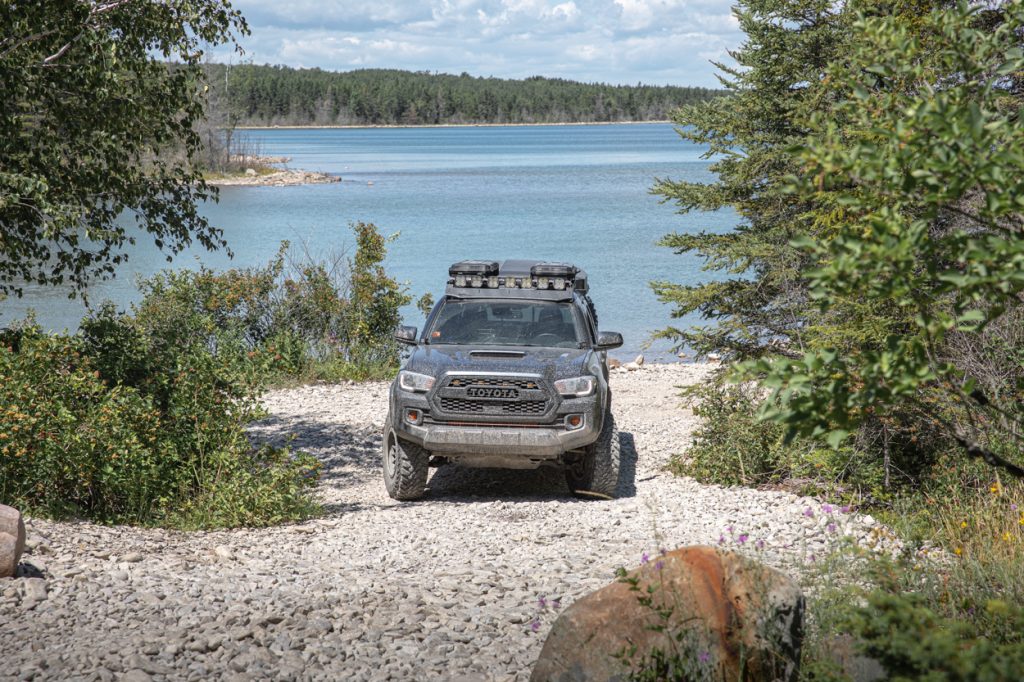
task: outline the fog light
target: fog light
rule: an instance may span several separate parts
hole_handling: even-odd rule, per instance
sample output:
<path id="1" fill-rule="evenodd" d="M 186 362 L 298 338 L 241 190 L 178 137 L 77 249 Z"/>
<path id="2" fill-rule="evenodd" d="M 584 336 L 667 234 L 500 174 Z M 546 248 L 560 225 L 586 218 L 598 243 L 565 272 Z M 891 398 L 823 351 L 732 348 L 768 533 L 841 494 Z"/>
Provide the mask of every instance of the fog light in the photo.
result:
<path id="1" fill-rule="evenodd" d="M 417 425 L 421 422 L 422 418 L 422 413 L 417 409 L 408 409 L 406 412 L 406 421 L 412 424 Z"/>
<path id="2" fill-rule="evenodd" d="M 491 276 L 488 280 L 488 287 L 496 290 L 499 286 L 499 280 L 497 276 Z"/>
<path id="3" fill-rule="evenodd" d="M 549 281 L 547 277 L 538 277 L 537 280 L 537 287 L 540 289 L 547 289 Z"/>
<path id="4" fill-rule="evenodd" d="M 479 275 L 474 275 L 471 279 L 471 286 L 479 289 L 482 285 L 482 279 Z"/>
<path id="5" fill-rule="evenodd" d="M 581 428 L 584 423 L 584 419 L 583 415 L 577 414 L 572 414 L 565 417 L 565 426 L 567 430 L 575 430 Z"/>
<path id="6" fill-rule="evenodd" d="M 466 277 L 463 275 L 457 275 L 455 278 L 455 287 L 465 287 L 467 282 L 466 281 Z"/>
<path id="7" fill-rule="evenodd" d="M 555 278 L 553 281 L 554 289 L 559 290 L 564 290 L 566 283 L 565 278 Z"/>

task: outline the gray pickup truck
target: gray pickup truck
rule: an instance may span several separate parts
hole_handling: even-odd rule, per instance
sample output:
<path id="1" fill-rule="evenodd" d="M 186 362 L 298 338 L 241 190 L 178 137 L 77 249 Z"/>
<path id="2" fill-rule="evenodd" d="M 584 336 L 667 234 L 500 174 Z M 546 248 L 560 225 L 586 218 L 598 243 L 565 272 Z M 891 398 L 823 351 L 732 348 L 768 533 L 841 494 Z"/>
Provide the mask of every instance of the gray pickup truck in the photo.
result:
<path id="1" fill-rule="evenodd" d="M 398 500 L 413 500 L 424 495 L 429 466 L 452 464 L 461 466 L 531 469 L 544 465 L 563 466 L 569 487 L 576 495 L 613 497 L 618 483 L 620 449 L 608 382 L 607 351 L 623 345 L 620 333 L 598 331 L 596 311 L 589 296 L 586 274 L 570 264 L 508 259 L 500 263 L 491 261 L 463 261 L 450 266 L 446 293 L 429 315 L 422 335 L 413 327 L 399 327 L 396 340 L 413 348 L 390 389 L 389 412 L 383 434 L 384 477 L 388 494 Z"/>

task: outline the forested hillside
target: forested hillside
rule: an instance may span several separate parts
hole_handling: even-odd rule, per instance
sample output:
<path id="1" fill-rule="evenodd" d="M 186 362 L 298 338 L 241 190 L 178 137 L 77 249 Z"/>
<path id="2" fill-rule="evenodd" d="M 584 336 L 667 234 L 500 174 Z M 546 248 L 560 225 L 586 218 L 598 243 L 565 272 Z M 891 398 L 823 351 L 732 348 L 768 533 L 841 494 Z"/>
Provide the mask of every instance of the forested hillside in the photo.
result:
<path id="1" fill-rule="evenodd" d="M 718 96 L 721 92 L 705 88 L 642 85 L 628 86 L 593 84 L 539 77 L 516 80 L 393 70 L 362 70 L 340 72 L 272 66 L 207 64 L 211 104 L 229 115 L 236 125 L 331 125 L 596 122 L 666 120 L 674 109 Z"/>

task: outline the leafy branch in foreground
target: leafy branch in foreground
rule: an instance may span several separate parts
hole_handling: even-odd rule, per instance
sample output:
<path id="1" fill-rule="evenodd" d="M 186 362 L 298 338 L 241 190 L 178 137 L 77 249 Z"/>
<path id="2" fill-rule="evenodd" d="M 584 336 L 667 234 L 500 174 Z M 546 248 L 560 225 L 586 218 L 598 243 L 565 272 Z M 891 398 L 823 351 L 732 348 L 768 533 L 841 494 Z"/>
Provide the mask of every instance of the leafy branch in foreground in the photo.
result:
<path id="1" fill-rule="evenodd" d="M 843 219 L 831 239 L 805 238 L 792 242 L 822 266 L 806 272 L 811 296 L 826 313 L 850 296 L 897 306 L 913 322 L 899 334 L 891 334 L 883 344 L 813 349 L 800 358 L 764 358 L 743 365 L 774 390 L 761 415 L 786 425 L 790 436 L 826 437 L 835 446 L 867 421 L 907 411 L 944 432 L 968 453 L 1019 477 L 1024 470 L 1012 461 L 1024 442 L 1024 357 L 1019 348 L 1007 348 L 1001 357 L 1009 372 L 995 382 L 978 375 L 969 360 L 1010 325 L 1020 325 L 1024 286 L 1024 127 L 1020 118 L 1024 56 L 1019 38 L 1024 27 L 1024 4 L 1017 0 L 994 10 L 965 4 L 928 13 L 913 27 L 896 17 L 862 14 L 852 28 L 860 38 L 826 73 L 839 98 L 836 117 L 813 117 L 812 129 L 800 154 L 803 170 L 790 181 L 795 202 L 831 201 L 842 210 Z"/>
<path id="2" fill-rule="evenodd" d="M 204 117 L 204 99 L 200 83 L 203 46 L 233 43 L 237 35 L 249 32 L 243 17 L 224 0 L 31 0 L 0 5 L 0 190 L 0 294 L 19 294 L 26 283 L 49 285 L 71 284 L 71 295 L 83 292 L 90 280 L 109 278 L 139 234 L 148 232 L 157 246 L 173 256 L 195 241 L 210 250 L 226 246 L 219 231 L 197 212 L 197 203 L 217 195 L 203 181 L 193 162 L 202 144 L 193 127 Z"/>

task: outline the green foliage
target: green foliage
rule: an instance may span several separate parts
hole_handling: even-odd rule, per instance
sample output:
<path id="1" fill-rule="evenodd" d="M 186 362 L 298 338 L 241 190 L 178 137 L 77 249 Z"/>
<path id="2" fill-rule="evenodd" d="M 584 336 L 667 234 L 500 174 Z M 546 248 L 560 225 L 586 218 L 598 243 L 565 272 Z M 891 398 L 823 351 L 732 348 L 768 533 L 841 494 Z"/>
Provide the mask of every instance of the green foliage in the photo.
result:
<path id="1" fill-rule="evenodd" d="M 1024 481 L 1001 482 L 984 462 L 965 463 L 952 452 L 942 459 L 915 493 L 905 493 L 893 501 L 891 509 L 879 511 L 880 520 L 902 541 L 897 555 L 849 546 L 820 562 L 808 581 L 815 586 L 809 606 L 810 629 L 802 674 L 805 679 L 849 679 L 836 673 L 836 636 L 850 635 L 868 656 L 884 664 L 890 679 L 1012 680 L 1019 676 L 1005 672 L 1024 652 L 1021 605 L 1024 601 Z"/>
<path id="2" fill-rule="evenodd" d="M 429 316 L 435 304 L 435 301 L 432 294 L 428 292 L 422 295 L 416 302 L 417 309 L 425 316 Z"/>
<path id="3" fill-rule="evenodd" d="M 941 618 L 925 605 L 922 598 L 912 594 L 894 594 L 877 590 L 867 596 L 867 607 L 851 617 L 850 628 L 860 642 L 865 654 L 881 663 L 888 674 L 888 679 L 900 682 L 908 680 L 933 680 L 975 682 L 1001 682 L 1017 678 L 1024 667 L 1024 641 L 999 644 L 966 623 Z M 1016 628 L 1024 627 L 1024 611 L 1018 606 L 999 601 L 991 601 L 983 607 L 993 614 L 1015 623 Z"/>
<path id="4" fill-rule="evenodd" d="M 735 207 L 744 223 L 730 234 L 669 235 L 664 243 L 680 251 L 695 251 L 731 279 L 693 288 L 656 282 L 655 288 L 679 316 L 696 310 L 714 323 L 706 329 L 665 333 L 701 352 L 720 350 L 741 362 L 737 385 L 702 388 L 704 423 L 686 465 L 706 479 L 734 482 L 810 478 L 815 490 L 869 502 L 904 542 L 904 553 L 893 562 L 872 553 L 839 556 L 822 575 L 847 583 L 830 597 L 816 584 L 812 621 L 817 630 L 805 679 L 843 679 L 828 654 L 837 633 L 848 632 L 885 666 L 889 679 L 1016 680 L 1023 650 L 1020 604 L 1024 582 L 1024 488 L 1001 481 L 990 464 L 1019 476 L 1024 416 L 1024 250 L 1020 168 L 1024 167 L 1024 129 L 1021 125 L 1024 3 L 987 4 L 861 1 L 837 4 L 749 0 L 737 8 L 747 40 L 736 56 L 743 69 L 726 77 L 733 98 L 687 108 L 678 118 L 684 137 L 710 144 L 719 178 L 710 185 L 662 182 L 654 189 L 686 211 Z"/>
<path id="5" fill-rule="evenodd" d="M 412 300 L 403 287 L 382 269 L 388 243 L 392 238 L 382 236 L 373 224 L 359 223 L 352 226 L 357 238 L 354 258 L 348 260 L 339 255 L 318 259 L 307 252 L 295 256 L 286 241 L 268 265 L 216 272 L 206 268 L 161 273 L 141 283 L 143 300 L 136 308 L 136 319 L 149 335 L 170 348 L 196 341 L 253 382 L 319 379 L 324 380 L 381 378 L 396 368 L 399 350 L 392 334 L 400 319 L 399 309 Z"/>
<path id="6" fill-rule="evenodd" d="M 691 388 L 685 393 L 700 424 L 690 447 L 672 460 L 670 467 L 676 474 L 691 476 L 702 482 L 723 485 L 782 485 L 812 494 L 824 494 L 837 501 L 860 504 L 881 502 L 889 499 L 893 490 L 885 485 L 885 472 L 881 463 L 862 448 L 846 446 L 834 450 L 815 440 L 799 438 L 786 443 L 783 426 L 758 418 L 765 392 L 752 383 L 734 384 L 714 380 Z M 902 470 L 911 468 L 903 456 L 893 463 Z"/>
<path id="7" fill-rule="evenodd" d="M 37 514 L 84 517 L 108 523 L 154 523 L 185 527 L 225 527 L 267 524 L 306 517 L 316 509 L 309 496 L 316 479 L 317 462 L 309 457 L 270 447 L 253 452 L 242 426 L 255 415 L 257 382 L 198 341 L 170 347 L 151 337 L 135 320 L 106 307 L 84 322 L 81 336 L 47 336 L 34 326 L 7 333 L 0 348 L 0 497 Z"/>
<path id="8" fill-rule="evenodd" d="M 765 375 L 781 407 L 766 409 L 765 416 L 787 425 L 790 434 L 826 435 L 834 445 L 870 419 L 908 411 L 940 427 L 968 453 L 1023 476 L 1024 472 L 991 445 L 1004 436 L 1020 445 L 1024 367 L 1014 350 L 1008 374 L 996 389 L 1013 399 L 997 405 L 972 368 L 949 350 L 952 337 L 987 347 L 986 328 L 1018 311 L 1024 286 L 1024 189 L 1019 171 L 1024 165 L 1024 129 L 1020 124 L 1020 77 L 1024 70 L 1024 59 L 1019 36 L 1024 24 L 1024 4 L 1015 0 L 994 11 L 964 4 L 931 12 L 912 25 L 898 17 L 861 14 L 852 28 L 859 37 L 842 60 L 830 65 L 826 76 L 838 99 L 838 120 L 815 117 L 799 158 L 805 172 L 790 181 L 797 201 L 820 201 L 824 194 L 846 214 L 832 237 L 794 242 L 822 266 L 807 272 L 812 298 L 826 314 L 848 296 L 887 302 L 904 310 L 913 323 L 880 345 L 856 343 L 846 348 L 818 348 L 801 357 L 754 363 L 748 368 Z"/>
<path id="9" fill-rule="evenodd" d="M 196 204 L 214 195 L 190 163 L 201 147 L 193 126 L 205 116 L 199 80 L 204 46 L 233 43 L 236 33 L 247 33 L 246 23 L 226 0 L 165 0 L 161 2 L 101 2 L 97 0 L 33 0 L 0 4 L 0 191 L 0 294 L 20 293 L 25 283 L 68 284 L 81 293 L 92 279 L 112 277 L 115 267 L 126 259 L 125 248 L 145 232 L 170 255 L 196 242 L 210 249 L 225 246 L 220 232 L 198 213 Z"/>
<path id="10" fill-rule="evenodd" d="M 733 8 L 747 39 L 733 54 L 739 68 L 719 66 L 721 80 L 730 96 L 685 106 L 672 117 L 682 138 L 707 147 L 715 182 L 708 183 L 660 180 L 652 191 L 677 205 L 681 213 L 718 210 L 730 206 L 740 215 L 741 225 L 725 234 L 710 231 L 668 235 L 660 242 L 679 253 L 693 252 L 705 259 L 705 269 L 720 273 L 719 279 L 691 287 L 662 281 L 651 284 L 661 300 L 672 305 L 673 318 L 696 312 L 714 324 L 689 330 L 670 328 L 661 334 L 702 354 L 715 351 L 730 357 L 757 357 L 777 349 L 802 349 L 809 343 L 808 329 L 817 323 L 802 274 L 811 259 L 789 244 L 796 236 L 829 229 L 812 211 L 812 206 L 787 193 L 787 178 L 801 167 L 788 149 L 802 142 L 809 122 L 816 112 L 830 112 L 832 100 L 823 94 L 819 76 L 834 55 L 841 54 L 849 35 L 850 13 L 843 5 L 827 1 L 745 0 Z"/>
<path id="11" fill-rule="evenodd" d="M 230 66 L 210 64 L 205 73 L 216 113 L 240 125 L 319 125 L 509 123 L 543 123 L 665 120 L 677 106 L 718 96 L 722 92 L 703 88 L 664 86 L 588 84 L 540 77 L 516 80 L 375 69 L 340 72 L 273 66 L 240 65 Z"/>
<path id="12" fill-rule="evenodd" d="M 377 364 L 397 361 L 398 347 L 393 335 L 400 321 L 399 308 L 410 303 L 412 299 L 401 285 L 387 274 L 383 267 L 387 243 L 399 236 L 383 237 L 373 224 L 358 222 L 352 226 L 356 236 L 356 254 L 351 266 L 351 289 L 349 293 L 349 303 L 345 314 L 346 328 L 344 338 L 347 342 L 347 360 Z"/>
<path id="13" fill-rule="evenodd" d="M 725 485 L 755 485 L 780 481 L 787 473 L 783 459 L 788 449 L 782 446 L 782 429 L 773 424 L 757 420 L 755 415 L 757 403 L 756 387 L 709 382 L 687 392 L 694 413 L 702 422 L 694 437 L 693 443 L 684 455 L 673 460 L 673 468 L 677 473 L 691 476 L 703 482 Z"/>
<path id="14" fill-rule="evenodd" d="M 260 413 L 258 399 L 269 381 L 299 378 L 376 378 L 394 370 L 398 355 L 392 338 L 399 308 L 411 299 L 381 267 L 387 242 L 371 224 L 356 224 L 357 250 L 351 262 L 288 261 L 287 244 L 267 266 L 216 272 L 206 269 L 161 273 L 140 283 L 143 298 L 132 315 L 120 314 L 108 303 L 83 321 L 75 336 L 48 336 L 31 326 L 4 333 L 0 346 L 0 497 L 41 515 L 86 517 L 104 522 L 159 524 L 183 528 L 257 526 L 304 518 L 317 510 L 311 496 L 317 477 L 318 461 L 284 448 L 252 447 L 243 427 Z"/>

